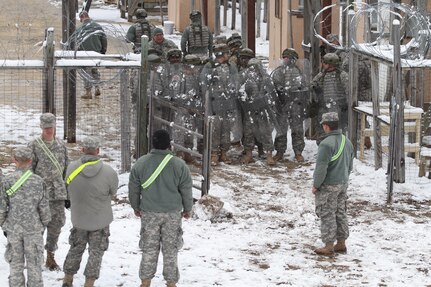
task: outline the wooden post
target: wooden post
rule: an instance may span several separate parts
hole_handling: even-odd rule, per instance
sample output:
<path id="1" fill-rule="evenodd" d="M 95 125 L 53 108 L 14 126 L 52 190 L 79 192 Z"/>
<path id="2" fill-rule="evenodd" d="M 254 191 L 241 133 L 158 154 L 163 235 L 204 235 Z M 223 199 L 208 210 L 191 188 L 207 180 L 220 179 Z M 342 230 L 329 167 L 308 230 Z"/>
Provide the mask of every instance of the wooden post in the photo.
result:
<path id="1" fill-rule="evenodd" d="M 374 158 L 375 170 L 382 168 L 382 150 L 381 135 L 380 122 L 377 117 L 380 115 L 379 92 L 379 75 L 378 62 L 372 60 L 370 64 L 371 84 L 372 95 L 373 109 L 373 132 Z"/>
<path id="2" fill-rule="evenodd" d="M 164 26 L 164 22 L 163 11 L 162 0 L 160 0 L 159 3 L 160 8 L 160 12 L 161 22 L 162 26 Z"/>
<path id="3" fill-rule="evenodd" d="M 398 183 L 405 183 L 405 169 L 404 136 L 404 103 L 403 90 L 401 61 L 400 52 L 400 41 L 396 39 L 400 39 L 400 24 L 399 20 L 394 20 L 393 23 L 394 54 L 394 58 L 393 62 L 394 66 L 393 78 L 394 92 L 396 100 L 398 112 L 396 114 L 396 119 L 391 119 L 391 121 L 395 120 L 395 166 L 394 181 Z"/>
<path id="4" fill-rule="evenodd" d="M 236 26 L 235 24 L 236 20 L 236 14 L 237 10 L 236 6 L 237 4 L 237 0 L 232 0 L 232 17 L 231 26 L 231 30 L 234 30 Z"/>
<path id="5" fill-rule="evenodd" d="M 267 23 L 266 28 L 266 40 L 269 41 L 270 31 L 270 23 L 271 25 L 269 11 L 270 11 L 269 6 L 270 4 L 268 0 L 265 0 L 265 4 L 264 8 L 265 10 L 264 15 L 265 15 L 267 19 L 266 21 L 264 20 L 265 23 Z"/>
<path id="6" fill-rule="evenodd" d="M 224 5 L 223 14 L 223 26 L 226 27 L 227 27 L 227 18 L 228 4 L 228 0 L 223 0 L 223 7 Z"/>
<path id="7" fill-rule="evenodd" d="M 140 71 L 139 90 L 137 102 L 137 122 L 136 126 L 137 134 L 137 145 L 136 149 L 137 157 L 138 158 L 147 153 L 148 153 L 147 123 L 147 100 L 148 60 L 148 38 L 145 34 L 141 38 L 141 66 Z"/>
<path id="8" fill-rule="evenodd" d="M 201 10 L 202 18 L 202 23 L 207 26 L 208 26 L 208 5 L 207 0 L 201 0 L 201 6 L 202 12 Z"/>
<path id="9" fill-rule="evenodd" d="M 120 116 L 121 124 L 121 171 L 122 173 L 130 171 L 131 165 L 131 136 L 131 106 L 130 93 L 128 88 L 129 84 L 129 73 L 127 69 L 126 69 L 121 72 L 120 77 L 120 100 L 121 118 Z"/>
<path id="10" fill-rule="evenodd" d="M 256 3 L 256 12 L 255 10 L 256 16 L 256 34 L 255 38 L 259 38 L 261 36 L 260 32 L 261 33 L 260 29 L 261 23 L 261 12 L 262 0 L 257 0 Z"/>
<path id="11" fill-rule="evenodd" d="M 44 85 L 43 88 L 44 103 L 43 108 L 43 112 L 48 112 L 56 114 L 55 104 L 54 89 L 54 28 L 48 28 L 46 35 L 46 44 L 44 47 L 44 67 L 45 65 L 43 76 Z"/>
<path id="12" fill-rule="evenodd" d="M 247 11 L 245 12 L 247 20 L 247 47 L 254 51 L 255 53 L 256 49 L 255 43 L 256 41 L 256 9 L 255 4 L 256 6 L 255 0 L 248 0 L 247 5 Z"/>
<path id="13" fill-rule="evenodd" d="M 243 42 L 246 48 L 247 46 L 248 48 L 248 34 L 247 27 L 248 29 L 247 20 L 248 9 L 247 4 L 248 0 L 240 0 L 240 6 L 241 24 L 241 34 Z"/>
<path id="14" fill-rule="evenodd" d="M 357 150 L 358 128 L 357 130 L 358 122 L 358 117 L 357 113 L 353 111 L 354 107 L 358 106 L 358 69 L 355 67 L 358 67 L 358 54 L 354 53 L 352 47 L 352 40 L 351 38 L 355 36 L 350 34 L 348 38 L 349 40 L 348 44 L 349 50 L 349 83 L 350 89 L 348 97 L 348 136 L 354 147 L 355 156 L 356 156 Z M 348 17 L 348 23 L 352 23 L 351 22 L 355 14 L 353 10 L 349 10 Z M 355 25 L 353 22 L 352 24 L 353 28 Z M 347 30 L 350 31 L 350 29 Z"/>
<path id="15" fill-rule="evenodd" d="M 220 22 L 221 24 L 220 17 L 220 0 L 216 0 L 216 4 L 215 19 L 214 35 L 218 36 L 220 33 Z"/>
<path id="16" fill-rule="evenodd" d="M 264 11 L 263 15 L 264 13 L 263 23 L 267 23 L 268 21 L 268 0 L 263 0 L 264 4 Z"/>
<path id="17" fill-rule="evenodd" d="M 294 48 L 293 37 L 293 27 L 292 4 L 292 0 L 289 0 L 288 18 L 289 24 L 289 36 L 290 48 Z"/>

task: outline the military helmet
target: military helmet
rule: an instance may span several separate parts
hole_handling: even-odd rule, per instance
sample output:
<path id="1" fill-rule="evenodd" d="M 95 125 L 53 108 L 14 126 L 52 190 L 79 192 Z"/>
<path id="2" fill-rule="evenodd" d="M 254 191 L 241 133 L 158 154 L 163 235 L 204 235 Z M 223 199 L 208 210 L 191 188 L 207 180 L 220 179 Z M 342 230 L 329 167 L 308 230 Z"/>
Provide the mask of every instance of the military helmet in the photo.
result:
<path id="1" fill-rule="evenodd" d="M 285 58 L 298 59 L 298 54 L 295 49 L 291 48 L 285 48 L 287 49 L 283 50 L 282 54 L 282 58 Z"/>
<path id="2" fill-rule="evenodd" d="M 245 48 L 243 49 L 239 52 L 239 57 L 242 58 L 244 57 L 253 58 L 255 57 L 255 53 L 253 52 L 254 51 L 248 48 Z"/>
<path id="3" fill-rule="evenodd" d="M 254 58 L 252 60 L 251 58 L 249 62 L 248 60 L 247 66 L 249 67 L 253 66 L 258 67 L 261 63 L 258 59 Z"/>
<path id="4" fill-rule="evenodd" d="M 197 10 L 192 10 L 189 15 L 189 17 L 191 20 L 196 19 L 200 19 L 201 17 L 201 12 Z"/>
<path id="5" fill-rule="evenodd" d="M 229 53 L 229 49 L 227 45 L 225 44 L 217 44 L 213 46 L 213 51 L 214 55 L 219 56 L 223 54 L 224 53 Z"/>
<path id="6" fill-rule="evenodd" d="M 323 63 L 330 64 L 335 66 L 340 64 L 340 59 L 338 55 L 334 53 L 328 53 L 324 55 L 323 59 Z"/>
<path id="7" fill-rule="evenodd" d="M 238 47 L 242 45 L 241 35 L 237 33 L 233 33 L 227 40 L 227 45 L 231 48 Z"/>
<path id="8" fill-rule="evenodd" d="M 155 54 L 153 55 L 161 56 L 163 54 L 162 51 L 154 48 L 148 48 L 148 55 Z"/>
<path id="9" fill-rule="evenodd" d="M 170 49 L 167 53 L 167 59 L 171 59 L 169 58 L 174 57 L 181 58 L 182 56 L 182 51 L 178 49 L 174 48 L 172 49 Z"/>
<path id="10" fill-rule="evenodd" d="M 139 8 L 141 9 L 137 9 L 135 12 L 135 16 L 138 18 L 146 18 L 147 16 L 147 11 L 145 9 Z"/>
<path id="11" fill-rule="evenodd" d="M 148 62 L 152 64 L 154 64 L 161 63 L 161 59 L 159 55 L 155 54 L 149 54 L 147 58 Z"/>
<path id="12" fill-rule="evenodd" d="M 199 56 L 192 54 L 188 54 L 183 58 L 183 62 L 184 64 L 193 65 L 197 65 L 201 64 L 201 60 Z"/>

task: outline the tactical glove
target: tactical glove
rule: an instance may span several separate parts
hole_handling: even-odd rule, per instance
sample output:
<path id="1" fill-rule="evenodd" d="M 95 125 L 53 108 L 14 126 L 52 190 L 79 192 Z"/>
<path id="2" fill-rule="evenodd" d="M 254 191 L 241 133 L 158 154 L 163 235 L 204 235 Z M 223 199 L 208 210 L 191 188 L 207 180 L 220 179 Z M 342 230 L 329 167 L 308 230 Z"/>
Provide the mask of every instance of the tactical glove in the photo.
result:
<path id="1" fill-rule="evenodd" d="M 71 204 L 70 200 L 65 200 L 64 205 L 66 209 L 69 209 L 71 205 Z"/>

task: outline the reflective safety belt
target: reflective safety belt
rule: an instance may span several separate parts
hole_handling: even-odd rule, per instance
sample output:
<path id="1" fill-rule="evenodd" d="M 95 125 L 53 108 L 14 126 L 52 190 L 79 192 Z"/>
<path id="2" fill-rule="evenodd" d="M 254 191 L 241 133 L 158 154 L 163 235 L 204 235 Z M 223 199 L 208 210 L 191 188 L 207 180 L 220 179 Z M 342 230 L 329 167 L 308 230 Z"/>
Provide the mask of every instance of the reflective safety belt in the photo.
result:
<path id="1" fill-rule="evenodd" d="M 57 159 L 52 153 L 46 145 L 41 138 L 36 138 L 36 141 L 40 147 L 41 147 L 45 154 L 46 154 L 57 169 L 59 175 L 62 175 L 63 171 L 63 169 Z"/>
<path id="2" fill-rule="evenodd" d="M 346 137 L 342 134 L 342 138 L 340 146 L 336 154 L 331 157 L 331 161 L 330 162 L 336 161 L 341 155 L 344 149 L 346 141 Z"/>
<path id="3" fill-rule="evenodd" d="M 145 189 L 149 187 L 159 175 L 173 156 L 172 154 L 167 154 L 159 165 L 150 177 L 141 185 L 143 189 Z"/>
<path id="4" fill-rule="evenodd" d="M 100 158 L 99 160 L 91 161 L 85 163 L 81 165 L 77 168 L 67 177 L 66 184 L 70 184 L 75 177 L 83 170 L 86 166 L 95 164 L 101 161 Z"/>
<path id="5" fill-rule="evenodd" d="M 6 193 L 8 196 L 12 196 L 26 181 L 29 177 L 33 174 L 31 170 L 27 170 L 12 186 L 7 191 L 6 189 Z"/>

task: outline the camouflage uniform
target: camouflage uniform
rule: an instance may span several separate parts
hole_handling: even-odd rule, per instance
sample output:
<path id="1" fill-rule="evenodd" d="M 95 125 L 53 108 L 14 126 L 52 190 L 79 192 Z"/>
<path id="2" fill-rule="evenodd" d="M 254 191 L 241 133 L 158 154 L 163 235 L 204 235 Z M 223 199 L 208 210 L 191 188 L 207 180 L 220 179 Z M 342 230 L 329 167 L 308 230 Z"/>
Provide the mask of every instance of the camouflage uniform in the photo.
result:
<path id="1" fill-rule="evenodd" d="M 305 146 L 303 125 L 305 104 L 308 99 L 307 89 L 305 88 L 306 84 L 302 73 L 295 63 L 296 59 L 290 59 L 274 70 L 271 76 L 279 98 L 280 105 L 278 121 L 279 127 L 278 127 L 274 143 L 277 154 L 283 155 L 287 148 L 287 132 L 289 125 L 291 129 L 292 145 L 295 155 L 301 155 Z"/>
<path id="2" fill-rule="evenodd" d="M 51 142 L 45 142 L 42 137 L 38 138 L 30 142 L 28 146 L 33 152 L 33 159 L 32 168 L 34 173 L 42 177 L 45 182 L 49 200 L 49 203 L 52 219 L 47 228 L 47 236 L 45 249 L 50 252 L 54 252 L 57 248 L 57 244 L 61 229 L 65 223 L 65 216 L 64 203 L 68 197 L 64 181 L 66 169 L 69 162 L 68 152 L 63 142 L 56 138 Z M 55 127 L 55 116 L 46 112 L 41 117 L 41 127 Z"/>
<path id="3" fill-rule="evenodd" d="M 154 30 L 155 26 L 151 24 L 146 20 L 147 14 L 145 9 L 136 9 L 135 16 L 137 17 L 137 21 L 131 26 L 129 28 L 126 35 L 126 39 L 133 44 L 133 51 L 138 54 L 141 53 L 141 36 L 146 35 L 150 40 L 152 35 L 152 30 Z"/>
<path id="4" fill-rule="evenodd" d="M 161 55 L 160 56 L 162 64 L 167 62 L 167 57 L 166 57 L 169 50 L 174 49 L 178 49 L 178 46 L 172 41 L 165 38 L 164 38 L 162 42 L 160 43 L 155 42 L 154 40 L 154 36 L 158 34 L 163 34 L 163 30 L 162 29 L 157 27 L 153 31 L 153 39 L 149 42 L 148 46 L 149 50 L 151 48 L 155 49 L 159 51 Z"/>
<path id="5" fill-rule="evenodd" d="M 210 107 L 214 119 L 213 124 L 212 147 L 212 151 L 216 152 L 220 151 L 224 152 L 228 151 L 231 143 L 230 136 L 231 131 L 233 132 L 234 123 L 237 122 L 241 123 L 241 116 L 238 107 L 238 99 L 237 95 L 238 89 L 238 74 L 236 66 L 230 65 L 227 61 L 221 63 L 216 60 L 205 65 L 201 73 L 201 84 L 204 95 L 208 90 L 210 102 L 207 103 Z M 229 53 L 226 46 L 223 51 L 223 53 Z M 242 138 L 238 135 L 234 135 L 238 141 Z M 214 52 L 217 53 L 221 52 L 215 49 Z"/>
<path id="6" fill-rule="evenodd" d="M 241 67 L 239 65 L 240 52 L 243 48 L 242 47 L 242 43 L 241 36 L 237 33 L 233 33 L 227 40 L 227 46 L 228 44 L 230 50 L 230 54 L 229 63 L 232 65 L 236 65 L 240 72 L 241 68 L 245 68 L 247 66 Z"/>
<path id="7" fill-rule="evenodd" d="M 189 26 L 186 27 L 182 35 L 181 40 L 181 50 L 184 55 L 193 54 L 199 55 L 200 57 L 212 56 L 213 37 L 208 27 L 202 24 L 201 15 L 199 11 L 192 11 L 190 14 L 190 18 L 192 22 Z"/>
<path id="8" fill-rule="evenodd" d="M 42 273 L 43 251 L 43 233 L 51 218 L 47 193 L 42 178 L 35 174 L 31 174 L 25 182 L 13 193 L 8 195 L 7 192 L 26 172 L 31 170 L 30 166 L 27 168 L 18 168 L 10 175 L 5 177 L 2 182 L 0 190 L 0 225 L 7 234 L 7 245 L 5 255 L 5 259 L 10 265 L 9 286 L 26 286 L 43 287 Z M 27 148 L 18 148 L 15 153 L 15 157 L 18 161 L 25 160 L 30 160 L 32 155 L 31 150 Z M 25 282 L 24 270 L 25 266 L 27 269 L 27 286 Z"/>

